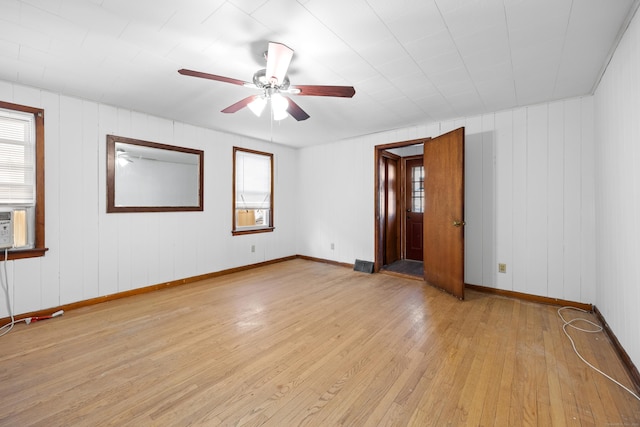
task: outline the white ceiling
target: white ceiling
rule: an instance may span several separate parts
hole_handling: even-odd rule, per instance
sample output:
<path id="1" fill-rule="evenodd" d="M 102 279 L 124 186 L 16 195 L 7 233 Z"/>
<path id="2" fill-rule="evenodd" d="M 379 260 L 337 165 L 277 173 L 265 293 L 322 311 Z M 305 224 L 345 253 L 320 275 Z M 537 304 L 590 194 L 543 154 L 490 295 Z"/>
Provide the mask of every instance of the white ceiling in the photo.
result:
<path id="1" fill-rule="evenodd" d="M 640 0 L 178 0 L 0 0 L 0 80 L 28 85 L 214 129 L 299 147 L 393 129 L 593 93 L 614 48 Z M 254 72 L 264 67 L 263 53 L 269 40 L 284 43 L 296 51 L 288 74 L 292 84 L 355 86 L 354 98 L 294 97 L 295 101 L 312 117 L 300 123 L 291 118 L 271 124 L 268 115 L 257 118 L 246 108 L 234 114 L 224 114 L 219 111 L 256 91 L 249 88 L 177 74 L 177 69 L 184 68 L 250 81 Z"/>

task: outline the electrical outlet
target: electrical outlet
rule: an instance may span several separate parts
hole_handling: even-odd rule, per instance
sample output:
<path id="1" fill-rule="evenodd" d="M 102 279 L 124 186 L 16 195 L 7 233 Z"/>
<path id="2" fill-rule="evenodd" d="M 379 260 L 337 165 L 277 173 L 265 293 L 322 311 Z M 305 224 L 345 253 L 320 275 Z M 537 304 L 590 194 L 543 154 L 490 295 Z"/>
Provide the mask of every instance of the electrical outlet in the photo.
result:
<path id="1" fill-rule="evenodd" d="M 499 263 L 498 266 L 498 272 L 501 273 L 506 273 L 506 264 L 504 263 Z"/>
<path id="2" fill-rule="evenodd" d="M 255 251 L 255 245 L 251 245 L 251 252 L 254 253 Z"/>
<path id="3" fill-rule="evenodd" d="M 331 243 L 330 246 L 331 250 L 334 250 L 335 248 L 335 247 L 334 243 Z"/>

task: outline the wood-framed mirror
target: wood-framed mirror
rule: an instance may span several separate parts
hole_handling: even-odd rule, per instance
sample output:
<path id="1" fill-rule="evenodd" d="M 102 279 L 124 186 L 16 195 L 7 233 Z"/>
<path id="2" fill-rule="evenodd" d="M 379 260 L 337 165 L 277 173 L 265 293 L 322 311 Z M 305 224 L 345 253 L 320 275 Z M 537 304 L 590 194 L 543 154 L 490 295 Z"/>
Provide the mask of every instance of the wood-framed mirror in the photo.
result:
<path id="1" fill-rule="evenodd" d="M 196 211 L 203 211 L 203 163 L 204 151 L 111 135 L 107 135 L 107 213 L 128 212 Z"/>

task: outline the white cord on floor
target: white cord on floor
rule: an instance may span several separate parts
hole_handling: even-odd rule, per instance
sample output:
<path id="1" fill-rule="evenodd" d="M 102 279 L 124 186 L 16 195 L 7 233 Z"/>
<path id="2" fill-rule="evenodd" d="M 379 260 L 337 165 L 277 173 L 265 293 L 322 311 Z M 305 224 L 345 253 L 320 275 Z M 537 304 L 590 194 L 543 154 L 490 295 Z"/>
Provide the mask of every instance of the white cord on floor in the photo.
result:
<path id="1" fill-rule="evenodd" d="M 619 386 L 629 393 L 638 400 L 640 400 L 640 396 L 639 396 L 631 390 L 587 361 L 578 351 L 572 338 L 567 331 L 567 327 L 571 327 L 577 330 L 588 333 L 599 333 L 604 329 L 599 325 L 589 320 L 582 318 L 578 318 L 568 321 L 562 316 L 562 311 L 570 309 L 576 311 L 587 313 L 587 311 L 582 309 L 571 307 L 561 307 L 557 312 L 563 323 L 563 331 L 570 341 L 574 351 L 582 361 L 594 370 Z M 596 329 L 587 329 L 579 327 L 573 324 L 577 322 L 584 322 L 593 326 Z"/>
<path id="2" fill-rule="evenodd" d="M 0 337 L 8 333 L 12 329 L 16 322 L 13 313 L 12 306 L 10 300 L 8 279 L 7 270 L 6 264 L 8 259 L 8 248 L 5 248 L 4 259 L 2 263 L 4 272 L 4 281 L 2 280 L 2 276 L 0 273 L 0 283 L 2 287 L 5 292 L 8 311 L 12 321 L 0 327 L 0 331 L 6 328 L 9 328 L 0 333 Z"/>

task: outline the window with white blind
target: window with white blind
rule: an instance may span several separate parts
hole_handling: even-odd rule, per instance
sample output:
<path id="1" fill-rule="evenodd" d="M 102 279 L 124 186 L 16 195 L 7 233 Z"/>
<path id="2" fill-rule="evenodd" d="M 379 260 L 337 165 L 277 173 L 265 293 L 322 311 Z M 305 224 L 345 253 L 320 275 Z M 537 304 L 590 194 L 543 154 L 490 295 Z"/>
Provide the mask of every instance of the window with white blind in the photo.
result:
<path id="1" fill-rule="evenodd" d="M 242 234 L 269 231 L 273 231 L 273 154 L 233 147 L 233 163 L 234 167 L 233 186 L 233 234 Z"/>
<path id="2" fill-rule="evenodd" d="M 12 258 L 39 256 L 44 252 L 44 224 L 43 169 L 42 160 L 38 162 L 38 154 L 43 152 L 44 137 L 43 124 L 43 110 L 0 102 L 0 211 L 11 211 L 13 218 L 13 239 Z"/>

